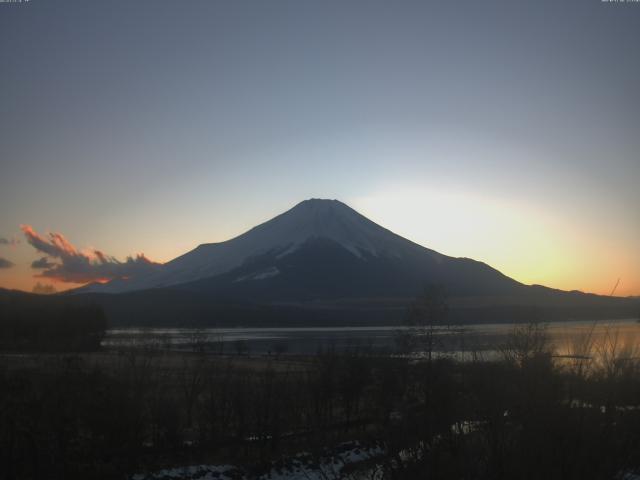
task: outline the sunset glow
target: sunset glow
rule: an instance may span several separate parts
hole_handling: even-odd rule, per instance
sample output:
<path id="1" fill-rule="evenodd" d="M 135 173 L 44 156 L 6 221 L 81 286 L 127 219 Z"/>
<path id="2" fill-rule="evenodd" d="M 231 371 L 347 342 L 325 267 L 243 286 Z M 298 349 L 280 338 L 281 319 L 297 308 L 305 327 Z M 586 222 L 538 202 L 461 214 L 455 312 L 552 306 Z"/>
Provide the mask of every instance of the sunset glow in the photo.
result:
<path id="1" fill-rule="evenodd" d="M 609 294 L 619 279 L 616 295 L 640 295 L 640 170 L 637 119 L 640 58 L 637 54 L 637 7 L 599 2 L 531 2 L 521 6 L 508 2 L 410 2 L 403 8 L 323 2 L 244 6 L 234 2 L 206 2 L 193 8 L 167 3 L 161 8 L 146 0 L 119 4 L 117 16 L 107 2 L 55 5 L 52 1 L 3 4 L 0 27 L 8 73 L 0 79 L 3 172 L 0 176 L 0 287 L 31 291 L 38 282 L 55 282 L 58 291 L 87 282 L 130 275 L 128 269 L 145 269 L 172 260 L 201 244 L 228 240 L 311 197 L 339 199 L 383 226 L 422 245 L 448 255 L 475 258 L 524 283 Z M 173 23 L 190 28 L 167 32 L 164 26 Z"/>
<path id="2" fill-rule="evenodd" d="M 577 290 L 609 295 L 619 278 L 620 282 L 615 293 L 622 296 L 637 295 L 640 290 L 640 256 L 635 249 L 635 237 L 613 239 L 609 230 L 595 228 L 591 230 L 586 226 L 564 225 L 559 212 L 541 211 L 534 206 L 503 202 L 489 196 L 476 196 L 463 192 L 426 190 L 388 191 L 355 200 L 355 205 L 366 215 L 390 229 L 420 244 L 451 256 L 463 256 L 483 261 L 511 277 L 526 284 L 539 284 L 566 290 Z M 604 252 L 596 256 L 592 252 Z"/>

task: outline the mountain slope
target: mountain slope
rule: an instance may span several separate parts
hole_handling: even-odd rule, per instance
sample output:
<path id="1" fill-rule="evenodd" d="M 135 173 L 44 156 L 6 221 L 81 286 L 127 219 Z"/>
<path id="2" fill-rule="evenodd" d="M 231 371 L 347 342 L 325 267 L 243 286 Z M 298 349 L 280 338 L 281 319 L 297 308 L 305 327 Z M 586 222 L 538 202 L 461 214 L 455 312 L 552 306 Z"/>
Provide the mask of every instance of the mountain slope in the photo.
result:
<path id="1" fill-rule="evenodd" d="M 219 298 L 246 299 L 266 301 L 286 301 L 349 297 L 414 296 L 425 284 L 442 283 L 454 294 L 507 294 L 519 289 L 520 284 L 488 266 L 477 261 L 449 257 L 416 244 L 378 225 L 339 201 L 312 199 L 300 203 L 288 211 L 229 241 L 203 245 L 165 264 L 159 272 L 144 277 L 85 287 L 84 292 L 118 293 L 168 287 L 197 291 L 206 291 Z"/>
<path id="2" fill-rule="evenodd" d="M 362 252 L 360 256 L 354 254 L 335 241 L 320 237 L 308 240 L 289 254 L 281 256 L 276 251 L 252 258 L 239 267 L 224 274 L 176 286 L 175 288 L 193 291 L 208 292 L 226 300 L 247 300 L 265 302 L 289 302 L 347 298 L 414 297 L 428 284 L 443 284 L 452 295 L 502 295 L 515 293 L 521 285 L 484 264 L 470 260 L 445 257 L 435 258 L 431 254 L 419 251 L 406 252 L 399 256 L 378 255 Z"/>

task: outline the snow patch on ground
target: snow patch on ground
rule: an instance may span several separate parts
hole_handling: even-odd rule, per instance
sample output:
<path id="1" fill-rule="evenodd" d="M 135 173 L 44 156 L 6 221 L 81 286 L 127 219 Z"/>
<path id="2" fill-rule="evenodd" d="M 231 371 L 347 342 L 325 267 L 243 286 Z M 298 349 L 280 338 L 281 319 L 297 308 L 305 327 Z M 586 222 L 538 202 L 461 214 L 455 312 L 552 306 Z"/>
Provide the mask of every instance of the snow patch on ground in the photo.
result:
<path id="1" fill-rule="evenodd" d="M 229 465 L 196 465 L 176 468 L 164 469 L 154 473 L 148 474 L 136 474 L 131 477 L 131 480 L 228 480 L 240 480 L 246 478 L 243 472 L 236 467 Z"/>
<path id="2" fill-rule="evenodd" d="M 131 476 L 129 480 L 319 480 L 356 479 L 360 478 L 358 470 L 353 468 L 361 463 L 383 455 L 383 450 L 380 446 L 366 447 L 357 442 L 347 442 L 336 447 L 330 452 L 319 456 L 315 456 L 309 453 L 299 453 L 293 457 L 285 458 L 273 462 L 269 471 L 256 477 L 250 475 L 242 469 L 231 465 L 201 465 L 164 469 L 157 472 L 145 474 L 139 473 Z M 366 479 L 372 479 L 377 476 L 372 475 L 371 468 L 366 468 L 365 473 Z M 345 467 L 352 471 L 348 474 Z"/>
<path id="3" fill-rule="evenodd" d="M 357 469 L 349 474 L 345 471 L 345 467 L 352 467 L 358 464 L 381 456 L 384 452 L 381 447 L 364 447 L 355 441 L 337 446 L 332 455 L 323 456 L 319 459 L 307 453 L 298 454 L 295 458 L 289 459 L 282 462 L 276 462 L 271 471 L 261 476 L 256 480 L 318 480 L 358 478 Z M 367 468 L 367 478 L 372 478 L 370 470 Z"/>

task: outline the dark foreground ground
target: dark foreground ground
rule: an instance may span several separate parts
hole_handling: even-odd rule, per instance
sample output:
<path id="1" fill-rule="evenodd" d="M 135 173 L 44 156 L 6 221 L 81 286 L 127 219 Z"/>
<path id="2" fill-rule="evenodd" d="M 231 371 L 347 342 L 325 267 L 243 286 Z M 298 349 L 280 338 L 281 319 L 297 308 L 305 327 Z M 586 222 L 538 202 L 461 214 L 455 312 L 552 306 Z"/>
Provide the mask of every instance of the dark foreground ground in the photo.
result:
<path id="1" fill-rule="evenodd" d="M 632 346 L 622 347 L 612 338 L 576 346 L 570 358 L 553 358 L 543 330 L 536 326 L 519 327 L 501 349 L 501 360 L 459 362 L 430 355 L 429 335 L 420 337 L 422 356 L 379 356 L 363 347 L 340 353 L 325 351 L 312 356 L 223 356 L 204 351 L 193 353 L 168 352 L 157 348 L 133 348 L 84 354 L 6 354 L 0 357 L 0 479 L 107 479 L 142 478 L 155 472 L 166 478 L 269 478 L 601 479 L 621 478 L 640 466 L 640 363 Z M 291 462 L 305 463 L 307 470 L 295 472 Z M 234 465 L 219 470 L 205 465 Z"/>

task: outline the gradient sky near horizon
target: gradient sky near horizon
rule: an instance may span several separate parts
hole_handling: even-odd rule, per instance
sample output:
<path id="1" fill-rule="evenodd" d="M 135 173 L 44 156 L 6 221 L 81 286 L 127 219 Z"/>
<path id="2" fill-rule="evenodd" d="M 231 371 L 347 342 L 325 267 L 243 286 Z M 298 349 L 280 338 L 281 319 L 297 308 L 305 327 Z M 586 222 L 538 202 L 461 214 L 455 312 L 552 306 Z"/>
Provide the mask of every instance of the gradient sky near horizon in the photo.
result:
<path id="1" fill-rule="evenodd" d="M 42 257 L 27 241 L 19 225 L 31 225 L 38 233 L 60 232 L 79 250 L 96 248 L 121 260 L 141 252 L 154 261 L 165 262 L 203 243 L 226 240 L 310 197 L 337 198 L 394 232 L 442 253 L 482 260 L 521 282 L 609 294 L 619 278 L 618 295 L 640 295 L 640 3 L 591 0 L 480 1 L 238 0 L 34 0 L 0 5 L 0 260 L 0 287 L 31 290 L 36 282 L 52 283 L 58 291 L 78 285 L 36 278 L 30 262 Z"/>

